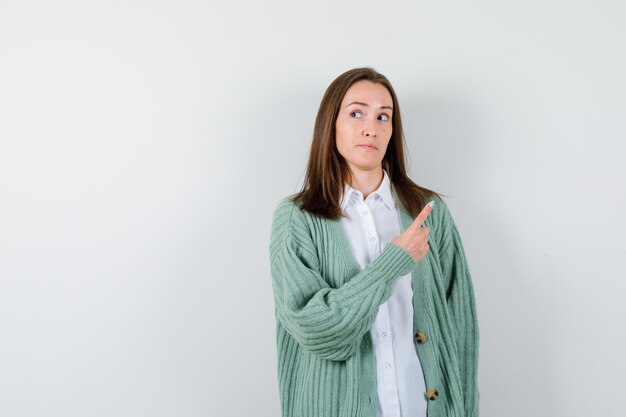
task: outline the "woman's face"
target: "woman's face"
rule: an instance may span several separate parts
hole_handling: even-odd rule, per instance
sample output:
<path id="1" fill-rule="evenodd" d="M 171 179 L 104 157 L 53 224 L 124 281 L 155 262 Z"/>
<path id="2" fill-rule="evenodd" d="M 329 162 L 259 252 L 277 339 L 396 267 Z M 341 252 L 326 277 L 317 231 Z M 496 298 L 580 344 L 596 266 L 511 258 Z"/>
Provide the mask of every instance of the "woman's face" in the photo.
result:
<path id="1" fill-rule="evenodd" d="M 383 85 L 366 80 L 362 80 L 353 84 L 347 91 L 342 101 L 336 122 L 336 144 L 339 152 L 346 160 L 352 171 L 359 170 L 367 171 L 381 167 L 383 158 L 392 134 L 392 113 L 393 102 L 391 94 Z"/>

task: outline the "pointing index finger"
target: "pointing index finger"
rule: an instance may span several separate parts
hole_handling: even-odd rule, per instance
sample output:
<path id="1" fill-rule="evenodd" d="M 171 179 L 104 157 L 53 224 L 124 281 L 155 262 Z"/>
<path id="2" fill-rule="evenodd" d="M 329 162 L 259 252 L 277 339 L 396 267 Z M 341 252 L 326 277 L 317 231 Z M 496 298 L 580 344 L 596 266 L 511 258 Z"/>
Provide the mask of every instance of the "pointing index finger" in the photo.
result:
<path id="1" fill-rule="evenodd" d="M 434 200 L 431 200 L 423 209 L 418 215 L 412 225 L 419 228 L 423 223 L 426 219 L 427 217 L 432 211 L 434 204 Z"/>

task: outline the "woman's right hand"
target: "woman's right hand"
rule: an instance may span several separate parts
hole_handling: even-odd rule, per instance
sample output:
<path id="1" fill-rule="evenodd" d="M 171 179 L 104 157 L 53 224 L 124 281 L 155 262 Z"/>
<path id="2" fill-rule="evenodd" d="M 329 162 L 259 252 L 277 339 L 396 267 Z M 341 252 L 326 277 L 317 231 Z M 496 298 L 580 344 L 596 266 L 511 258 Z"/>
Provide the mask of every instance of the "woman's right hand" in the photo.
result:
<path id="1" fill-rule="evenodd" d="M 429 249 L 428 241 L 429 229 L 427 226 L 421 227 L 423 223 L 431 212 L 435 201 L 432 201 L 426 205 L 413 222 L 403 233 L 391 240 L 391 242 L 406 250 L 413 258 L 417 263 L 425 256 Z"/>

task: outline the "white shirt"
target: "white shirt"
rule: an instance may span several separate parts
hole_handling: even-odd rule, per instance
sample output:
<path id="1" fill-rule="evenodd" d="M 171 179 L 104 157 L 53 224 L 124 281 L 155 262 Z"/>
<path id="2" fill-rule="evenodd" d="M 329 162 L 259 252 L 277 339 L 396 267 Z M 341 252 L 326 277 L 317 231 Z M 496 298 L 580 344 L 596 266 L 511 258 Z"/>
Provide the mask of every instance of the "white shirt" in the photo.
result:
<path id="1" fill-rule="evenodd" d="M 377 385 L 378 400 L 377 417 L 423 417 L 427 416 L 426 389 L 422 368 L 414 344 L 411 272 L 396 279 L 392 286 L 392 294 L 388 300 L 380 306 L 374 323 L 371 328 L 372 342 L 376 359 Z M 387 173 L 383 168 L 383 180 L 378 189 L 370 194 L 364 202 L 362 193 L 346 184 L 344 197 L 341 202 L 341 208 L 348 217 L 342 219 L 342 224 L 350 241 L 353 254 L 362 269 L 379 256 L 383 248 L 395 237 L 401 233 L 400 219 L 391 191 L 391 184 Z"/>

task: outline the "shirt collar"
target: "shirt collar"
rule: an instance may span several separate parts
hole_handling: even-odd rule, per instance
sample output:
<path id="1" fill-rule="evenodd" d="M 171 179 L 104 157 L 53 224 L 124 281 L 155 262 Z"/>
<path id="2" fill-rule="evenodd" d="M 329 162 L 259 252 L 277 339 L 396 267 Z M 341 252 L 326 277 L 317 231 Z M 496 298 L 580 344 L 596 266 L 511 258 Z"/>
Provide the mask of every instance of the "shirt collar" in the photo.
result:
<path id="1" fill-rule="evenodd" d="M 383 169 L 383 179 L 378 189 L 372 192 L 372 194 L 378 194 L 381 198 L 388 209 L 394 209 L 395 205 L 395 201 L 393 198 L 390 179 L 385 169 Z M 349 184 L 345 183 L 344 188 L 344 194 L 340 206 L 343 211 L 353 199 L 354 197 L 358 198 L 362 198 L 362 194 L 357 190 L 351 187 Z"/>

